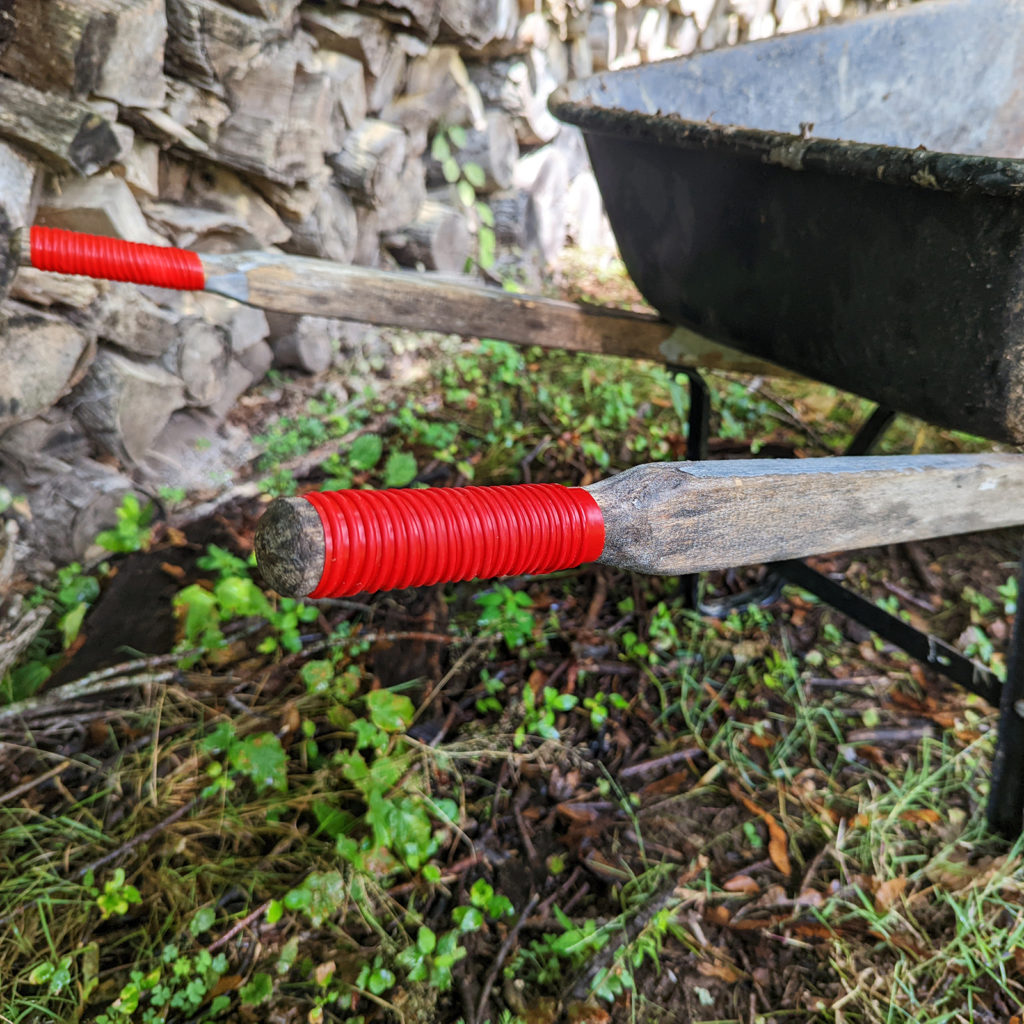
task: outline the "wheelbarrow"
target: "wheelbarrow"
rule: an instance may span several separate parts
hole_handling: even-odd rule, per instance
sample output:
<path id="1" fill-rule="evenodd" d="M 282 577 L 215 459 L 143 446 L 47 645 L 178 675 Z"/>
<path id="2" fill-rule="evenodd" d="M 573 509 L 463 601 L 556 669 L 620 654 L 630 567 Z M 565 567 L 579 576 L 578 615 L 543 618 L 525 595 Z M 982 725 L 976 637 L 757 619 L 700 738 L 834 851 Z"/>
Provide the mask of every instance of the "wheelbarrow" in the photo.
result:
<path id="1" fill-rule="evenodd" d="M 17 236 L 5 262 L 183 288 L 203 288 L 266 308 L 663 361 L 691 374 L 690 462 L 642 466 L 586 489 L 536 486 L 315 494 L 272 502 L 256 534 L 257 555 L 266 580 L 282 592 L 320 597 L 500 574 L 553 571 L 594 559 L 646 572 L 687 573 L 763 561 L 1002 709 L 988 818 L 995 829 L 1016 836 L 1024 814 L 1024 675 L 1021 629 L 1015 630 L 1005 686 L 989 670 L 814 573 L 799 558 L 828 551 L 1024 523 L 1024 456 L 994 453 L 972 456 L 869 457 L 866 453 L 895 410 L 1001 442 L 1024 443 L 1022 266 L 1024 106 L 1018 119 L 1013 100 L 1024 62 L 1017 52 L 1024 7 L 1018 0 L 946 1 L 682 60 L 601 75 L 565 88 L 551 99 L 556 115 L 581 127 L 626 266 L 662 319 L 511 294 L 425 274 L 389 273 L 263 253 L 210 256 L 34 229 Z M 769 373 L 793 370 L 880 402 L 846 458 L 701 464 L 708 405 L 697 365 Z"/>

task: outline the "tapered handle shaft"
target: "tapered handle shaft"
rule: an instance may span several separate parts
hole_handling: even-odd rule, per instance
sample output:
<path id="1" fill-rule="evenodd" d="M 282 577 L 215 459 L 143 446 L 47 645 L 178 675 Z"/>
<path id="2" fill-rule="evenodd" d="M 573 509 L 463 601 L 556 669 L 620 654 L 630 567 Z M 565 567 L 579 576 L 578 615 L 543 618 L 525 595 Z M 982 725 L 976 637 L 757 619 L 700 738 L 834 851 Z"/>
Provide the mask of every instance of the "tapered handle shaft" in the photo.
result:
<path id="1" fill-rule="evenodd" d="M 11 272 L 11 262 L 24 262 L 41 270 L 185 290 L 203 290 L 269 311 L 347 319 L 365 323 L 502 340 L 517 344 L 663 361 L 678 366 L 695 366 L 788 377 L 788 371 L 663 321 L 653 315 L 519 294 L 446 275 L 359 267 L 281 253 L 256 251 L 205 255 L 174 247 L 150 245 L 36 225 L 10 240 L 15 260 L 0 250 L 0 298 Z M 0 221 L 0 244 L 8 230 Z"/>
<path id="2" fill-rule="evenodd" d="M 603 519 L 596 502 L 584 489 L 543 484 L 514 486 L 314 492 L 303 498 L 276 498 L 259 523 L 255 543 L 259 566 L 266 581 L 282 594 L 320 598 L 496 576 L 554 572 L 597 559 L 604 545 Z"/>
<path id="3" fill-rule="evenodd" d="M 540 485 L 324 493 L 273 502 L 257 528 L 256 554 L 266 582 L 283 594 L 322 597 L 500 575 L 550 572 L 592 561 L 650 574 L 675 575 L 1024 524 L 1024 455 L 992 454 L 658 463 L 640 466 L 582 489 Z"/>

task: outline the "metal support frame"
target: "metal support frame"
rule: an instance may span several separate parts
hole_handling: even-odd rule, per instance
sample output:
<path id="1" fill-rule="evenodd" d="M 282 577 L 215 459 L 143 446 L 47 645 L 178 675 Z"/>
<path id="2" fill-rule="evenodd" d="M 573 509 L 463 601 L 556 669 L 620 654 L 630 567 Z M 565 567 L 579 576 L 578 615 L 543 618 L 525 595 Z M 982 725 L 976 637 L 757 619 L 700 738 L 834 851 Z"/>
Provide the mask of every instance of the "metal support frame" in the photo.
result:
<path id="1" fill-rule="evenodd" d="M 768 563 L 769 577 L 757 587 L 727 600 L 729 608 L 766 604 L 779 595 L 783 580 L 800 587 L 936 671 L 1001 709 L 987 811 L 989 828 L 1012 840 L 1024 833 L 1024 623 L 1022 614 L 1017 614 L 1009 647 L 1006 684 L 1001 683 L 993 672 L 972 661 L 947 643 L 913 627 L 813 569 L 800 559 Z M 690 385 L 687 456 L 693 461 L 706 459 L 711 395 L 699 372 L 688 368 L 669 367 L 670 372 L 685 373 Z M 894 419 L 895 411 L 878 405 L 859 430 L 843 454 L 854 456 L 868 454 Z M 699 575 L 681 577 L 690 606 L 704 610 L 699 603 Z M 1024 555 L 1018 573 L 1018 592 L 1024 596 Z"/>
<path id="2" fill-rule="evenodd" d="M 989 828 L 1011 839 L 1016 839 L 1024 830 L 1024 621 L 1024 616 L 1018 608 L 1011 637 L 1007 661 L 1007 681 L 1002 687 L 996 749 L 994 754 L 987 812 Z M 1024 594 L 1024 556 L 1018 568 L 1018 594 Z"/>
<path id="3" fill-rule="evenodd" d="M 686 454 L 689 461 L 703 461 L 707 459 L 710 428 L 711 396 L 706 382 L 698 370 L 688 367 L 670 365 L 665 368 L 669 373 L 675 375 L 681 374 L 687 377 L 689 389 L 689 405 L 687 419 L 687 441 Z M 700 574 L 690 574 L 678 577 L 686 607 L 698 609 L 700 605 Z"/>

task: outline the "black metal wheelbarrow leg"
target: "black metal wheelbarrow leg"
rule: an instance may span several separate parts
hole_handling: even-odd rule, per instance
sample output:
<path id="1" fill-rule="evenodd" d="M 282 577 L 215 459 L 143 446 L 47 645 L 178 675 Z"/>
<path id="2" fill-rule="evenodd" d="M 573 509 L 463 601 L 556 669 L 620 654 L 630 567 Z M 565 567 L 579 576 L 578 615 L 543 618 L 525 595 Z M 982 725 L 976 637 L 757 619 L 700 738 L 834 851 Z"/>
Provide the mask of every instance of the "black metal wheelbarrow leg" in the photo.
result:
<path id="1" fill-rule="evenodd" d="M 1007 668 L 1007 679 L 1002 689 L 996 748 L 993 760 L 991 784 L 987 813 L 990 829 L 1010 839 L 1016 839 L 1024 830 L 1024 713 L 1024 627 L 1021 614 L 1018 608 L 1012 633 Z M 1024 592 L 1024 557 L 1018 569 L 1018 596 Z"/>
<path id="2" fill-rule="evenodd" d="M 793 559 L 768 564 L 772 575 L 814 593 L 820 600 L 889 641 L 929 667 L 1000 708 L 996 749 L 993 761 L 987 816 L 990 829 L 1010 839 L 1016 839 L 1024 830 L 1024 628 L 1016 617 L 1008 655 L 1007 682 L 1001 686 L 997 677 L 940 640 L 913 627 L 817 572 L 802 560 Z M 689 416 L 690 458 L 697 460 L 706 458 L 710 400 L 707 387 L 697 371 L 684 369 L 692 386 Z M 846 449 L 846 456 L 865 455 L 873 449 L 895 417 L 895 411 L 878 405 Z M 699 573 L 680 578 L 691 607 L 699 608 Z M 765 586 L 731 597 L 731 608 L 762 602 Z M 1018 572 L 1018 594 L 1024 594 L 1024 556 Z M 669 367 L 670 373 L 684 368 Z"/>

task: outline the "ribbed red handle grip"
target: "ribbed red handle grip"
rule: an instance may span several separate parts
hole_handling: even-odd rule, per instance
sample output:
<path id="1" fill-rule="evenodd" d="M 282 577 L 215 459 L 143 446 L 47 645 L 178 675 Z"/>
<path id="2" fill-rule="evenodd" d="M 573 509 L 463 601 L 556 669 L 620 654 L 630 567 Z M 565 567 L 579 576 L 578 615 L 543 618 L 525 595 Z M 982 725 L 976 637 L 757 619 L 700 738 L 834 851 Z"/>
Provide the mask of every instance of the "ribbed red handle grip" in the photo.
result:
<path id="1" fill-rule="evenodd" d="M 506 575 L 553 572 L 596 559 L 604 547 L 604 521 L 598 504 L 586 490 L 552 484 L 370 491 L 311 492 L 305 496 L 318 512 L 324 529 L 326 548 L 324 571 L 312 598 L 341 597 L 358 593 Z"/>
<path id="2" fill-rule="evenodd" d="M 40 270 L 184 290 L 202 290 L 205 286 L 205 275 L 200 258 L 196 253 L 172 247 L 164 247 L 34 225 L 30 231 L 29 257 L 32 266 Z"/>

